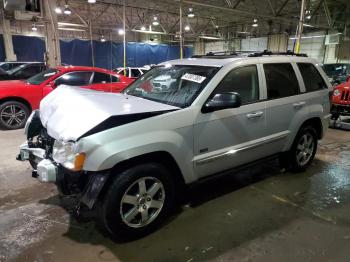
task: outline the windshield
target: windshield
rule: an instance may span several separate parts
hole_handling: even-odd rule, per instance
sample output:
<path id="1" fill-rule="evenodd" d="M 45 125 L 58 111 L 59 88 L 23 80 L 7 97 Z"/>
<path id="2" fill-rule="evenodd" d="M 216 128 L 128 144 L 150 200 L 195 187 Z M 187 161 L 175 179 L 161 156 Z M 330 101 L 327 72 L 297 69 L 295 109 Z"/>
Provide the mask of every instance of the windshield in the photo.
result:
<path id="1" fill-rule="evenodd" d="M 54 75 L 55 75 L 60 71 L 56 69 L 48 69 L 40 73 L 33 76 L 26 81 L 29 83 L 35 85 L 39 85 Z"/>
<path id="2" fill-rule="evenodd" d="M 131 95 L 154 101 L 179 107 L 184 108 L 190 106 L 203 88 L 213 76 L 217 72 L 218 68 L 214 67 L 198 66 L 176 65 L 166 65 L 154 68 L 143 75 L 134 82 L 126 89 L 122 92 Z"/>

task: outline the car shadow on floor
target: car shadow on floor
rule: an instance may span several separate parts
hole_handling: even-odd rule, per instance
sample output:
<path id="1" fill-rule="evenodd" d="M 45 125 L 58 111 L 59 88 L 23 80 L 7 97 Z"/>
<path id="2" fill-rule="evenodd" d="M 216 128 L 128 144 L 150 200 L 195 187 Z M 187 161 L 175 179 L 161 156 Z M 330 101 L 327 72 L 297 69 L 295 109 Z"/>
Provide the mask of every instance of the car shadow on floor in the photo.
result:
<path id="1" fill-rule="evenodd" d="M 98 230 L 92 221 L 78 222 L 74 214 L 74 198 L 64 197 L 60 199 L 56 196 L 41 201 L 41 203 L 61 206 L 70 213 L 70 226 L 64 236 L 80 243 L 86 243 L 105 247 L 96 255 L 101 259 L 112 256 L 124 261 L 187 261 L 192 259 L 197 261 L 214 258 L 253 239 L 259 238 L 284 227 L 300 217 L 308 216 L 302 209 L 278 201 L 270 196 L 274 190 L 284 192 L 287 197 L 295 192 L 299 192 L 297 202 L 301 206 L 307 197 L 310 186 L 310 178 L 320 173 L 327 163 L 317 159 L 307 172 L 298 174 L 284 173 L 282 175 L 277 161 L 271 161 L 231 175 L 227 175 L 200 183 L 192 187 L 186 195 L 184 205 L 157 231 L 150 235 L 136 241 L 125 243 L 116 243 L 112 241 Z"/>

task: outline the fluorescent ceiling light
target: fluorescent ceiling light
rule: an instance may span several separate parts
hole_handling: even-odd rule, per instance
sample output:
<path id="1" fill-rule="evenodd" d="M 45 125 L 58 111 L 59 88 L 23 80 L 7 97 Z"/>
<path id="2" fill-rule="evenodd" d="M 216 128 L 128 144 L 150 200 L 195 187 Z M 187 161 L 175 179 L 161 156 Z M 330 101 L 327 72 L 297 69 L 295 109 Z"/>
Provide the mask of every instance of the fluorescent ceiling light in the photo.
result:
<path id="1" fill-rule="evenodd" d="M 77 31 L 82 32 L 87 31 L 85 29 L 71 28 L 65 28 L 59 27 L 58 30 L 67 31 Z"/>
<path id="2" fill-rule="evenodd" d="M 32 31 L 37 31 L 38 30 L 35 24 L 33 24 L 32 27 Z"/>
<path id="3" fill-rule="evenodd" d="M 199 36 L 199 38 L 206 39 L 215 40 L 219 40 L 223 38 L 212 36 Z"/>
<path id="4" fill-rule="evenodd" d="M 145 26 L 141 26 L 140 30 L 141 28 L 141 31 L 146 31 L 146 27 Z"/>
<path id="5" fill-rule="evenodd" d="M 86 25 L 82 24 L 71 23 L 65 22 L 58 22 L 58 25 L 61 26 L 65 26 L 80 27 L 86 27 Z"/>
<path id="6" fill-rule="evenodd" d="M 167 35 L 167 33 L 163 32 L 148 30 L 150 31 L 146 31 L 135 29 L 133 29 L 130 31 L 137 32 L 148 34 L 154 34 L 163 35 Z"/>
<path id="7" fill-rule="evenodd" d="M 304 27 L 309 27 L 314 28 L 315 26 L 308 24 L 303 24 Z"/>
<path id="8" fill-rule="evenodd" d="M 68 6 L 66 6 L 63 12 L 63 13 L 67 15 L 71 15 L 72 12 L 71 11 Z"/>
<path id="9" fill-rule="evenodd" d="M 88 3 L 92 4 L 96 3 L 96 0 L 88 0 Z"/>
<path id="10" fill-rule="evenodd" d="M 119 29 L 118 32 L 119 35 L 124 35 L 124 33 L 125 33 L 123 29 Z"/>

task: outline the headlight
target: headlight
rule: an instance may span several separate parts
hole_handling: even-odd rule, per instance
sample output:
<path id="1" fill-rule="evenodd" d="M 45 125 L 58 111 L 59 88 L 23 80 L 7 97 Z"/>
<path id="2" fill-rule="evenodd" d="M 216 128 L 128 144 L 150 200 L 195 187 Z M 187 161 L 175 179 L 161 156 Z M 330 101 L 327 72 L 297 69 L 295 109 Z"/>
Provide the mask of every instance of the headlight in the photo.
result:
<path id="1" fill-rule="evenodd" d="M 333 93 L 333 96 L 338 96 L 342 93 L 337 89 L 335 89 Z"/>
<path id="2" fill-rule="evenodd" d="M 53 147 L 53 158 L 57 163 L 62 164 L 65 168 L 76 171 L 80 171 L 83 167 L 83 166 L 85 159 L 85 153 L 76 153 L 76 144 L 71 142 L 67 142 L 59 141 L 56 140 Z"/>

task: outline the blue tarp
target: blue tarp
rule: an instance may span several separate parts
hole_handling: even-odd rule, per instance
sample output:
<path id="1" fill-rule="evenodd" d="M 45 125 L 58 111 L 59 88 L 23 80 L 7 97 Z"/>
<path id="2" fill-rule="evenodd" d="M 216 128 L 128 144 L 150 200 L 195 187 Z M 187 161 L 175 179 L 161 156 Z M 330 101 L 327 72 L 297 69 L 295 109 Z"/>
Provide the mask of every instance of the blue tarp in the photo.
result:
<path id="1" fill-rule="evenodd" d="M 148 64 L 157 64 L 161 62 L 179 58 L 180 51 L 178 46 L 162 44 L 152 44 L 133 42 L 129 42 L 126 47 L 127 55 L 127 66 L 142 66 Z M 91 41 L 74 39 L 75 40 L 60 40 L 61 58 L 63 63 L 74 65 L 79 65 L 92 66 L 91 48 Z M 109 69 L 123 66 L 123 43 L 93 41 L 93 45 L 95 66 Z M 14 50 L 17 56 L 18 61 L 43 61 L 45 49 L 44 39 L 38 37 L 18 36 L 13 36 L 13 40 Z M 184 51 L 184 57 L 190 57 L 194 51 L 191 47 L 186 47 Z M 4 61 L 4 52 L 3 41 L 0 41 L 0 61 Z"/>

